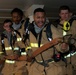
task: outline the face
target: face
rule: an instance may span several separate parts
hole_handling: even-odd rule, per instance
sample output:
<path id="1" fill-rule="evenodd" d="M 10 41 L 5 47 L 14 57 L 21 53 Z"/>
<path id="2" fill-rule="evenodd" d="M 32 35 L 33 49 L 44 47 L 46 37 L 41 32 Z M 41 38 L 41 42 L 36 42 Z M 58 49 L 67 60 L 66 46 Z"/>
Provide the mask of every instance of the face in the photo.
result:
<path id="1" fill-rule="evenodd" d="M 13 12 L 15 13 L 12 13 L 12 18 L 13 22 L 16 22 L 14 23 L 19 24 L 22 18 L 22 16 L 20 16 L 17 12 Z"/>
<path id="2" fill-rule="evenodd" d="M 3 27 L 7 32 L 11 32 L 11 28 L 9 27 L 13 24 L 10 22 L 6 23 L 5 22 Z"/>
<path id="3" fill-rule="evenodd" d="M 59 14 L 59 15 L 62 21 L 63 20 L 69 20 L 70 16 L 70 12 L 67 10 L 61 10 Z"/>
<path id="4" fill-rule="evenodd" d="M 36 25 L 40 28 L 44 25 L 45 21 L 45 13 L 43 12 L 36 12 L 34 15 L 34 21 Z"/>

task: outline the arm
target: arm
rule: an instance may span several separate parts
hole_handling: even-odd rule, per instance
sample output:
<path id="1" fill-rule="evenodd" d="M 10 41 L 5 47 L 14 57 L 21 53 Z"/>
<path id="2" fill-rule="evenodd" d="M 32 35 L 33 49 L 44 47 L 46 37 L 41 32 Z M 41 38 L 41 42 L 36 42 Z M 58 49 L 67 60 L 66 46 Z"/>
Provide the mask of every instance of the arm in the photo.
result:
<path id="1" fill-rule="evenodd" d="M 53 39 L 59 37 L 63 37 L 62 32 L 62 30 L 58 28 L 54 27 L 54 25 L 51 25 L 52 37 Z M 60 43 L 54 46 L 58 52 L 65 52 L 69 50 L 68 48 L 68 44 L 67 43 L 63 41 L 65 43 Z"/>

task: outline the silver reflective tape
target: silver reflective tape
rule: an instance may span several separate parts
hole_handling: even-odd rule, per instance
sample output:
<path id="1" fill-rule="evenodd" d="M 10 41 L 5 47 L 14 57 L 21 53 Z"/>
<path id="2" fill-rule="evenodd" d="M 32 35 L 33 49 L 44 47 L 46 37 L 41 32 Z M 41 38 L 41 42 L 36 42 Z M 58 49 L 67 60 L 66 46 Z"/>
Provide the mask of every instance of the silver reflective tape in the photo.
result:
<path id="1" fill-rule="evenodd" d="M 67 35 L 67 32 L 63 31 L 63 36 Z"/>
<path id="2" fill-rule="evenodd" d="M 50 41 L 52 41 L 52 39 L 50 38 L 47 39 Z"/>
<path id="3" fill-rule="evenodd" d="M 53 63 L 55 61 L 52 61 L 48 63 Z"/>
<path id="4" fill-rule="evenodd" d="M 14 50 L 19 50 L 19 47 L 15 47 Z"/>
<path id="5" fill-rule="evenodd" d="M 71 53 L 70 55 L 70 53 L 66 56 L 63 58 L 71 57 L 69 56 L 74 56 L 76 53 L 75 51 L 74 53 Z"/>
<path id="6" fill-rule="evenodd" d="M 16 62 L 13 60 L 5 60 L 5 62 L 11 64 L 9 63 L 13 64 Z"/>
<path id="7" fill-rule="evenodd" d="M 12 50 L 12 47 L 5 47 L 5 50 Z"/>
<path id="8" fill-rule="evenodd" d="M 27 55 L 27 53 L 25 52 L 21 52 L 21 55 Z"/>
<path id="9" fill-rule="evenodd" d="M 39 63 L 43 63 L 43 61 L 36 61 Z M 55 61 L 52 61 L 48 63 L 53 63 Z"/>
<path id="10" fill-rule="evenodd" d="M 4 43 L 4 40 L 2 40 L 2 43 Z"/>
<path id="11" fill-rule="evenodd" d="M 16 34 L 16 32 L 14 31 L 15 36 Z"/>

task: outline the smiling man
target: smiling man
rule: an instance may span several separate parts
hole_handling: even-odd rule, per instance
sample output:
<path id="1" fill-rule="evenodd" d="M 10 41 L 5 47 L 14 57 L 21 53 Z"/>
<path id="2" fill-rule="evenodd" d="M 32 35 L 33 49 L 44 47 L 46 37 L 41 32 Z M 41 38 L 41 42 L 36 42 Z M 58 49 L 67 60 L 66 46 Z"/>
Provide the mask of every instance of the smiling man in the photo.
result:
<path id="1" fill-rule="evenodd" d="M 27 47 L 26 47 L 28 55 L 31 56 L 32 52 L 36 51 L 37 48 L 38 50 L 38 48 L 52 40 L 52 39 L 60 37 L 60 36 L 57 31 L 57 29 L 53 26 L 55 25 L 49 24 L 46 20 L 46 11 L 45 13 L 44 9 L 40 8 L 38 8 L 34 10 L 34 14 L 33 15 L 34 21 L 30 24 L 28 28 L 29 32 L 29 39 L 28 37 L 29 41 L 27 42 L 26 43 Z M 62 68 L 58 63 L 57 65 L 57 61 L 56 63 L 53 58 L 52 58 L 56 51 L 56 54 L 58 49 L 57 50 L 53 47 L 49 47 L 51 48 L 45 49 L 47 50 L 41 53 L 36 56 L 34 61 L 29 67 L 28 72 L 29 70 L 29 75 L 65 75 L 64 73 L 64 69 L 62 72 Z M 47 38 L 49 37 L 47 35 L 50 33 L 51 33 L 51 37 Z M 56 49 L 57 47 L 59 45 L 56 45 Z"/>

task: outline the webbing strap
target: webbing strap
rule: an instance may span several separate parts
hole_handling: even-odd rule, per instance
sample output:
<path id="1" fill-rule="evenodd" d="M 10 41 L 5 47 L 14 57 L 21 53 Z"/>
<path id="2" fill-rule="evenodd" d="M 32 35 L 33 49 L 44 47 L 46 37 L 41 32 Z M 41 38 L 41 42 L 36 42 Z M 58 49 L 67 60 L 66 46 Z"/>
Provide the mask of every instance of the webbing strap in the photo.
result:
<path id="1" fill-rule="evenodd" d="M 38 61 L 36 62 L 46 67 L 50 66 L 47 64 L 50 63 L 51 63 L 55 61 L 52 59 L 48 59 L 50 60 L 42 61 Z"/>

